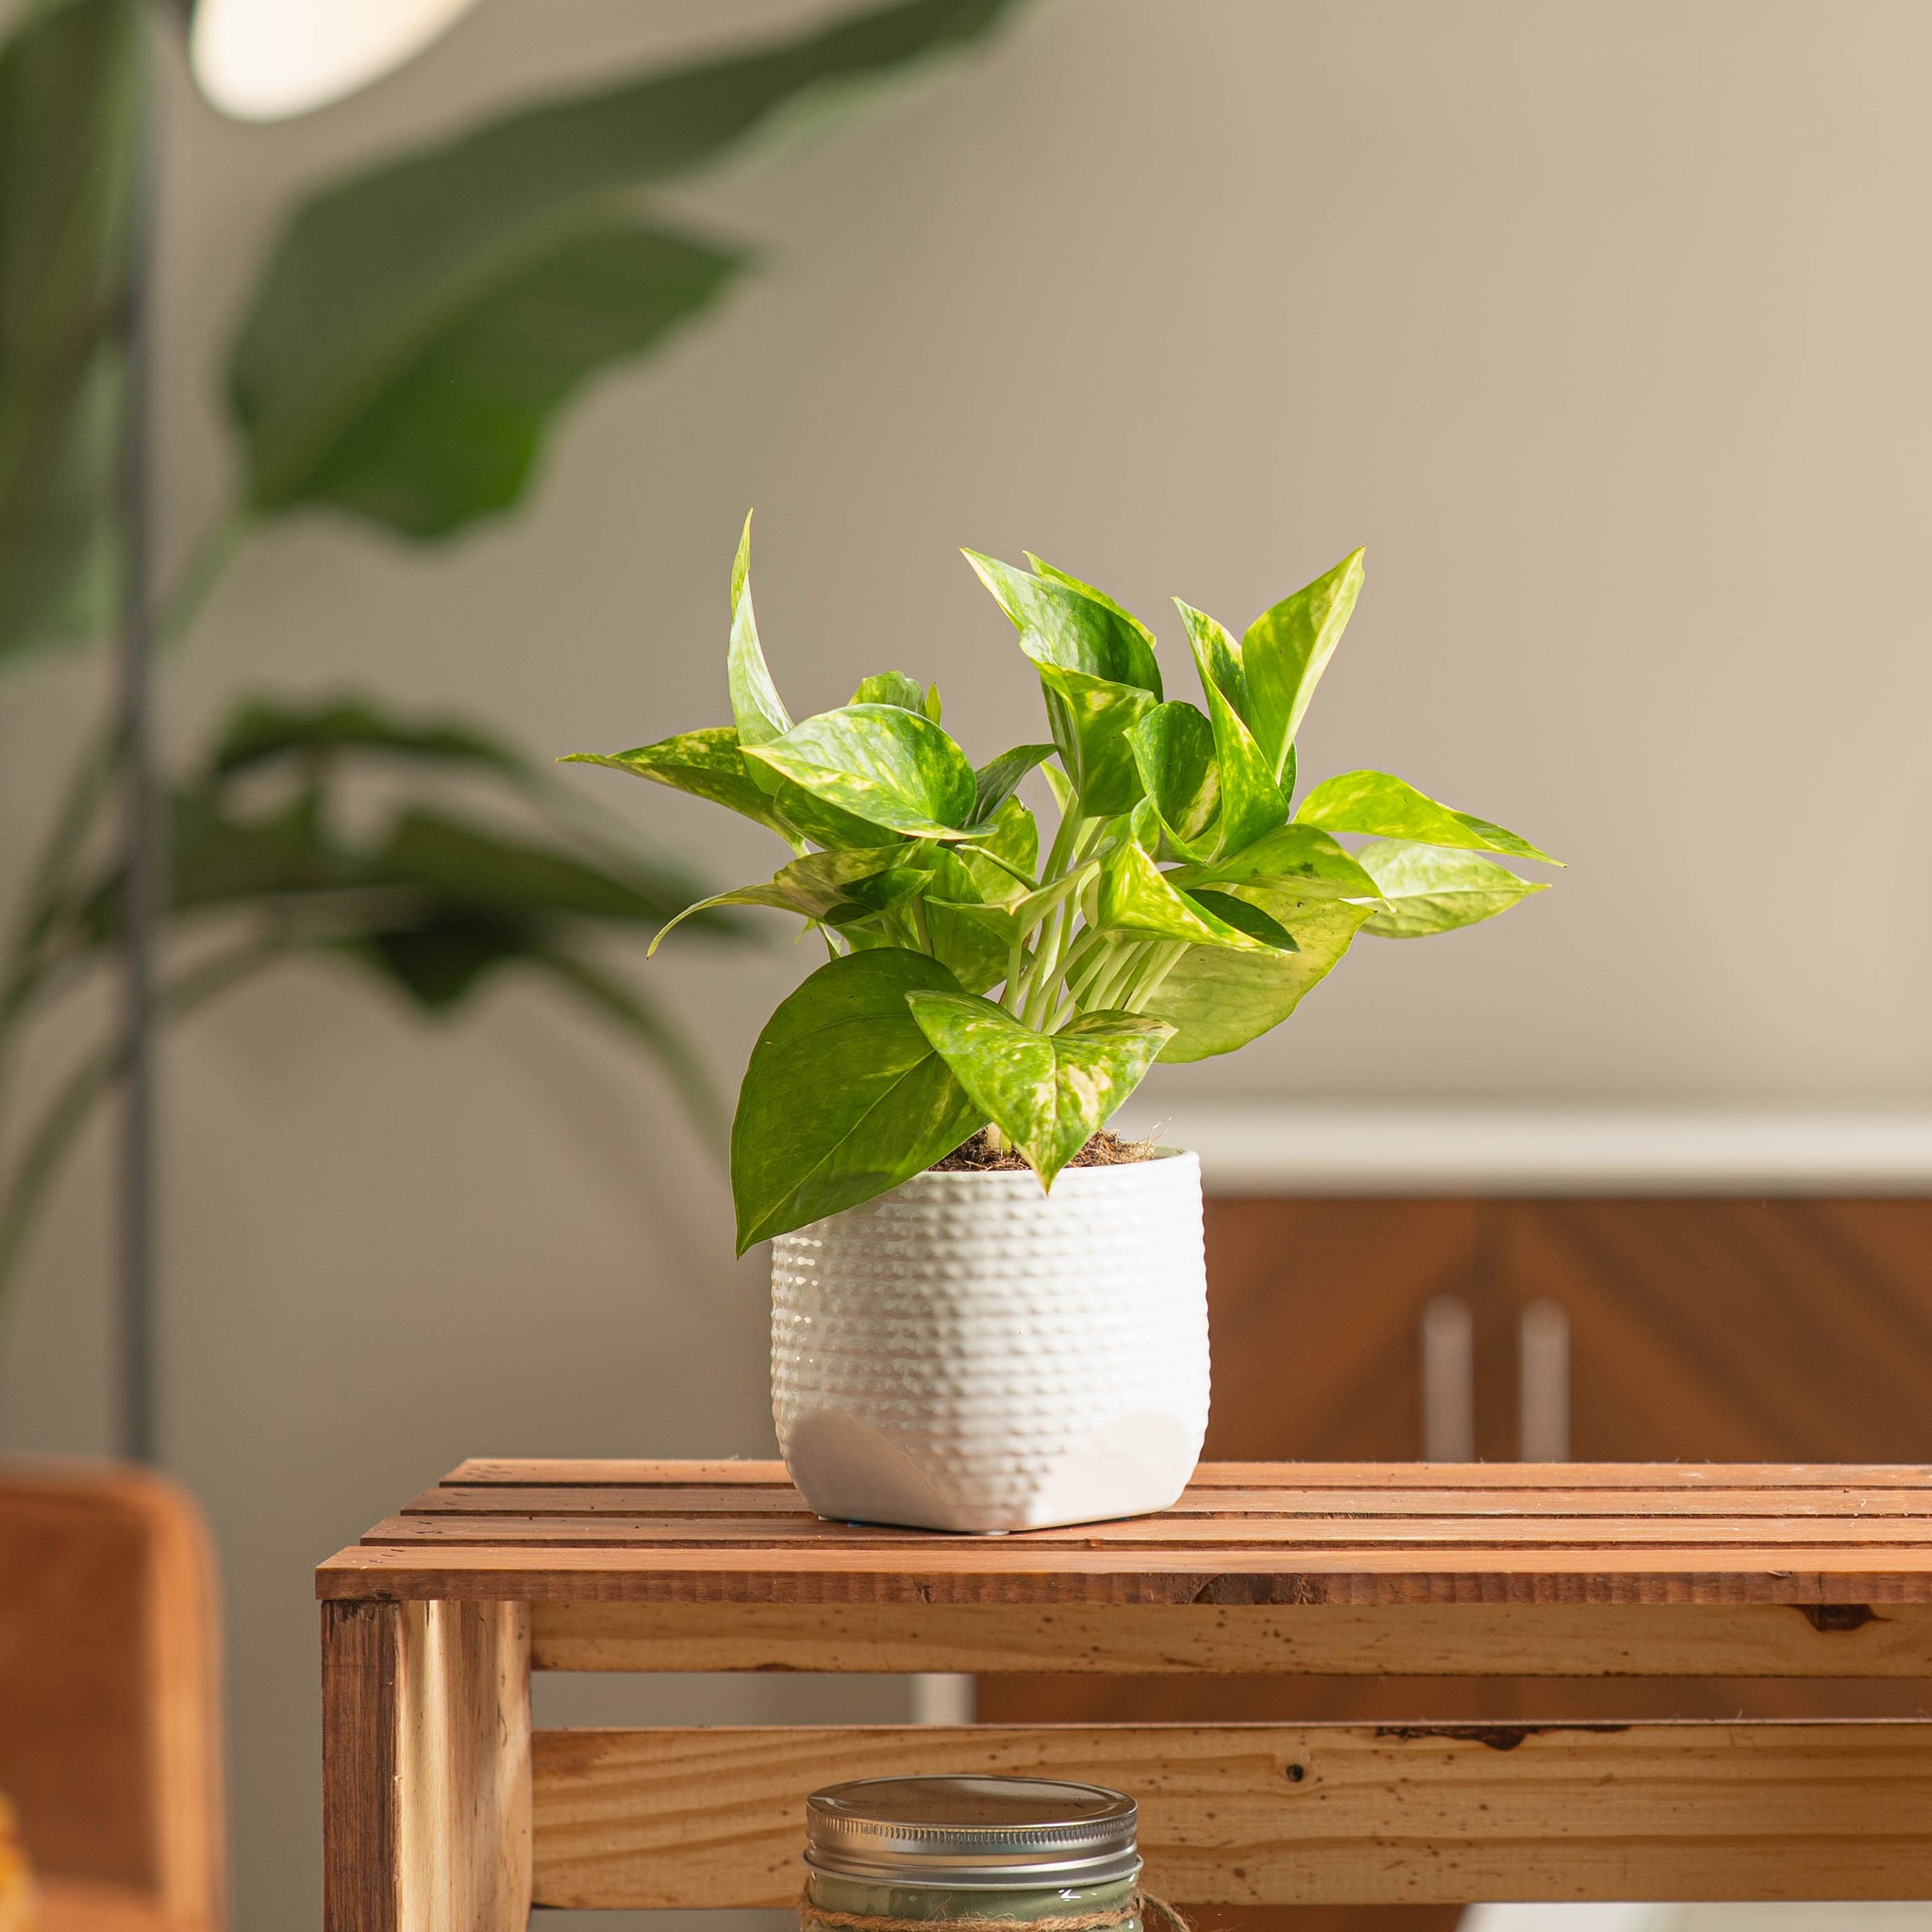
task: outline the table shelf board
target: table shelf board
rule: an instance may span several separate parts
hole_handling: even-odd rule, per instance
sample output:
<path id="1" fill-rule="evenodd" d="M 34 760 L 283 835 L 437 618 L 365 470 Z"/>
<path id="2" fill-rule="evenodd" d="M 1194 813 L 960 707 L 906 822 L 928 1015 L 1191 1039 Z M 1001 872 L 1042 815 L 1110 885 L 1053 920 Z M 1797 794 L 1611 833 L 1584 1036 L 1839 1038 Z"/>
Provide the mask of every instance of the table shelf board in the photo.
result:
<path id="1" fill-rule="evenodd" d="M 860 1776 L 985 1772 L 1091 1780 L 1136 1793 L 1150 1889 L 1186 1904 L 1457 1903 L 1474 1899 L 1915 1898 L 1932 1895 L 1932 1720 L 1386 1726 L 1338 1724 L 743 1727 L 541 1731 L 534 1738 L 534 1901 L 575 1907 L 773 1907 L 796 1898 L 802 1798 L 820 1785 Z"/>

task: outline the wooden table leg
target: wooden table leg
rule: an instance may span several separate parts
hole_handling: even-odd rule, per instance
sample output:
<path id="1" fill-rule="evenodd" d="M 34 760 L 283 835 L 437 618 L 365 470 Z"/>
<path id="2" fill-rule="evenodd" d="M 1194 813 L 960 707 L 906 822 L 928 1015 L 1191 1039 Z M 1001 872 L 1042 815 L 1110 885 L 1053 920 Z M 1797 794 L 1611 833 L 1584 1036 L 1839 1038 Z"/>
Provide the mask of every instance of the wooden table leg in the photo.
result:
<path id="1" fill-rule="evenodd" d="M 526 1605 L 501 1603 L 336 1601 L 322 1606 L 324 1736 L 325 1932 L 524 1932 L 531 1903 L 531 1807 L 528 1613 Z"/>

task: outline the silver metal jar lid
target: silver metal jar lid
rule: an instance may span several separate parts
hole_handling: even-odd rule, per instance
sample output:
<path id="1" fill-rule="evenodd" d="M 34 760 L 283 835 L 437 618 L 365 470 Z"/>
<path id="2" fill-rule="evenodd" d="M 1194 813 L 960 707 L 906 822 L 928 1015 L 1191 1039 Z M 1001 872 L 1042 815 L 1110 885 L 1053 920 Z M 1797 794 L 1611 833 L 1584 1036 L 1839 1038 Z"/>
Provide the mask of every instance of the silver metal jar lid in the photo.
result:
<path id="1" fill-rule="evenodd" d="M 1107 1788 L 1058 1780 L 971 1775 L 878 1778 L 844 1783 L 819 1790 L 808 1799 L 806 1864 L 815 1871 L 858 1882 L 965 1889 L 1056 1889 L 1134 1879 L 1141 1867 L 1136 1849 L 1137 1807 L 1133 1799 Z"/>

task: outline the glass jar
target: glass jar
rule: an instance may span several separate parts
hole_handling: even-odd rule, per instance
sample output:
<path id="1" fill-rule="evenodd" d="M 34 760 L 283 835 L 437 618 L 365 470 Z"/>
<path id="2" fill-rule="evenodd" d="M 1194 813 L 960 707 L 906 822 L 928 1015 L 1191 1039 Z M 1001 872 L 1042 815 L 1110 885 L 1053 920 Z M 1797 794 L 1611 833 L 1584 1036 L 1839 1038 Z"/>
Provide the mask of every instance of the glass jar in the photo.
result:
<path id="1" fill-rule="evenodd" d="M 800 1915 L 804 1932 L 886 1932 L 894 1922 L 1037 1924 L 1048 1921 L 1065 1932 L 1141 1932 L 1136 1803 L 1124 1794 L 1093 1785 L 989 1775 L 865 1779 L 826 1788 L 808 1799 L 806 1890 Z"/>

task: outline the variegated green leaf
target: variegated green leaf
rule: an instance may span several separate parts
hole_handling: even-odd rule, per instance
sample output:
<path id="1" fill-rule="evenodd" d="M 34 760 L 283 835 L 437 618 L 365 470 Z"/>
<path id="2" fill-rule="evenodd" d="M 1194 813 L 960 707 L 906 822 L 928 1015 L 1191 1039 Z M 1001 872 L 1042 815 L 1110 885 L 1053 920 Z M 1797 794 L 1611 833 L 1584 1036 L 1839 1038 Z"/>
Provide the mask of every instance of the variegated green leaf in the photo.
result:
<path id="1" fill-rule="evenodd" d="M 809 840 L 829 850 L 872 848 L 902 842 L 907 835 L 846 811 L 755 761 L 747 761 L 772 787 L 771 801 L 781 819 L 795 828 L 796 837 Z"/>
<path id="2" fill-rule="evenodd" d="M 1326 894 L 1372 899 L 1379 895 L 1376 882 L 1332 836 L 1311 825 L 1290 824 L 1281 826 L 1240 851 L 1204 864 L 1180 868 L 1170 875 L 1175 885 L 1191 892 L 1203 884 L 1257 883 Z"/>
<path id="3" fill-rule="evenodd" d="M 1010 899 L 962 900 L 949 903 L 947 909 L 994 934 L 1003 948 L 1028 937 L 1045 918 L 1090 882 L 1096 868 L 1089 866 L 1039 889 L 1024 891 Z M 928 909 L 936 902 L 927 900 Z"/>
<path id="4" fill-rule="evenodd" d="M 1057 747 L 1049 742 L 1021 745 L 1000 755 L 975 772 L 975 800 L 970 823 L 977 826 L 994 816 L 1000 810 L 1027 774 L 1056 755 Z"/>
<path id="5" fill-rule="evenodd" d="M 1161 682 L 1148 630 L 1111 601 L 1066 575 L 1037 576 L 970 550 L 963 554 L 1020 632 L 1022 647 L 1036 663 L 1054 665 L 1114 683 L 1130 685 L 1161 698 Z"/>
<path id="6" fill-rule="evenodd" d="M 751 515 L 747 514 L 733 566 L 731 581 L 731 625 L 728 660 L 729 695 L 740 741 L 746 750 L 776 738 L 791 729 L 791 720 L 776 691 L 764 658 L 755 621 L 749 579 Z"/>
<path id="7" fill-rule="evenodd" d="M 1283 776 L 1288 754 L 1315 690 L 1353 611 L 1363 580 L 1362 551 L 1357 550 L 1324 575 L 1264 612 L 1244 633 L 1241 655 L 1249 698 L 1249 723 L 1277 781 Z"/>
<path id="8" fill-rule="evenodd" d="M 1192 904 L 1260 942 L 1289 953 L 1299 950 L 1298 942 L 1288 929 L 1260 907 L 1224 890 L 1203 888 L 1191 891 L 1187 896 Z"/>
<path id="9" fill-rule="evenodd" d="M 1111 817 L 1130 811 L 1143 794 L 1127 732 L 1158 701 L 1144 690 L 1044 663 L 1039 669 L 1058 755 L 1078 798 L 1078 808 L 1089 817 Z"/>
<path id="10" fill-rule="evenodd" d="M 1180 941 L 1194 946 L 1224 947 L 1246 951 L 1270 950 L 1268 943 L 1224 920 L 1177 888 L 1155 863 L 1136 839 L 1124 840 L 1101 860 L 1095 924 L 1104 933 L 1124 937 Z"/>
<path id="11" fill-rule="evenodd" d="M 823 802 L 871 824 L 916 838 L 968 838 L 976 791 L 974 770 L 956 742 L 929 719 L 893 705 L 858 705 L 808 718 L 779 737 L 747 748 L 747 757 Z"/>
<path id="12" fill-rule="evenodd" d="M 1378 937 L 1409 938 L 1432 935 L 1476 924 L 1505 911 L 1529 894 L 1547 889 L 1546 883 L 1525 880 L 1493 860 L 1470 852 L 1399 841 L 1379 841 L 1365 848 L 1359 856 L 1361 866 L 1374 878 L 1386 905 L 1364 924 L 1363 930 Z"/>
<path id="13" fill-rule="evenodd" d="M 698 912 L 724 906 L 760 906 L 793 911 L 807 918 L 838 924 L 833 915 L 840 908 L 852 907 L 854 917 L 882 908 L 919 888 L 920 880 L 904 868 L 916 847 L 903 842 L 894 846 L 826 851 L 806 855 L 783 867 L 770 880 L 712 895 L 687 908 L 659 930 L 648 950 L 653 955 L 676 925 Z"/>
<path id="14" fill-rule="evenodd" d="M 1010 797 L 992 814 L 990 833 L 975 842 L 974 850 L 1031 882 L 1039 865 L 1039 832 L 1033 814 L 1018 798 Z"/>
<path id="15" fill-rule="evenodd" d="M 652 744 L 615 754 L 575 753 L 558 760 L 606 766 L 629 773 L 722 805 L 787 836 L 791 829 L 765 791 L 754 780 L 742 755 L 736 727 L 721 726 L 691 731 Z"/>
<path id="16" fill-rule="evenodd" d="M 1220 779 L 1215 755 L 1215 734 L 1207 717 L 1186 702 L 1171 701 L 1154 707 L 1139 719 L 1127 735 L 1141 784 L 1176 855 L 1190 858 L 1204 851 L 1206 836 L 1221 808 Z"/>
<path id="17" fill-rule="evenodd" d="M 977 1108 L 987 1113 L 1025 1157 L 1046 1189 L 1136 1088 L 1173 1031 L 1169 1024 L 1124 1012 L 1081 1014 L 1059 1033 L 1042 1036 L 985 999 L 915 991 L 907 996 L 914 1019 Z"/>
<path id="18" fill-rule="evenodd" d="M 1214 737 L 1221 795 L 1221 815 L 1216 842 L 1216 854 L 1237 852 L 1283 824 L 1288 814 L 1288 799 L 1275 775 L 1277 769 L 1263 753 L 1216 676 L 1217 661 L 1230 640 L 1215 621 L 1176 599 L 1201 676 Z"/>
<path id="19" fill-rule="evenodd" d="M 958 982 L 943 965 L 916 952 L 887 947 L 840 958 L 820 968 L 776 1009 L 755 1046 L 741 1093 L 731 1139 L 731 1176 L 738 1221 L 738 1250 L 873 1198 L 926 1168 L 971 1135 L 989 1117 L 971 1100 L 912 1017 L 906 995 L 917 991 L 958 992 Z"/>
<path id="20" fill-rule="evenodd" d="M 1237 1050 L 1287 1019 L 1307 993 L 1337 964 L 1374 908 L 1371 905 L 1326 897 L 1297 900 L 1289 894 L 1241 887 L 1242 894 L 1294 934 L 1299 949 L 1291 954 L 1257 948 L 1243 953 L 1223 947 L 1190 947 L 1145 1004 L 1146 1012 L 1174 1024 L 1177 1033 L 1162 1051 L 1162 1062 L 1190 1062 Z"/>
<path id="21" fill-rule="evenodd" d="M 1174 604 L 1181 614 L 1205 690 L 1210 687 L 1223 694 L 1245 724 L 1250 720 L 1249 700 L 1241 645 L 1220 623 L 1175 597 Z"/>
<path id="22" fill-rule="evenodd" d="M 1072 589 L 1101 605 L 1140 634 L 1152 652 L 1157 641 L 1151 628 L 1105 592 L 1048 562 L 1031 552 L 1024 552 L 1025 557 L 1036 576 L 1056 581 Z"/>
<path id="23" fill-rule="evenodd" d="M 1489 822 L 1441 804 L 1391 774 L 1359 770 L 1326 780 L 1307 795 L 1295 814 L 1297 823 L 1451 848 L 1488 851 L 1560 864 L 1521 837 Z"/>
<path id="24" fill-rule="evenodd" d="M 924 716 L 927 715 L 927 691 L 915 680 L 899 672 L 887 672 L 870 676 L 861 681 L 850 701 L 852 705 L 891 704 Z"/>
<path id="25" fill-rule="evenodd" d="M 921 908 L 931 953 L 949 966 L 968 992 L 983 993 L 1006 978 L 1015 938 L 1013 909 L 1027 896 L 1028 887 L 976 847 L 926 841 L 919 863 L 923 895 Z"/>

